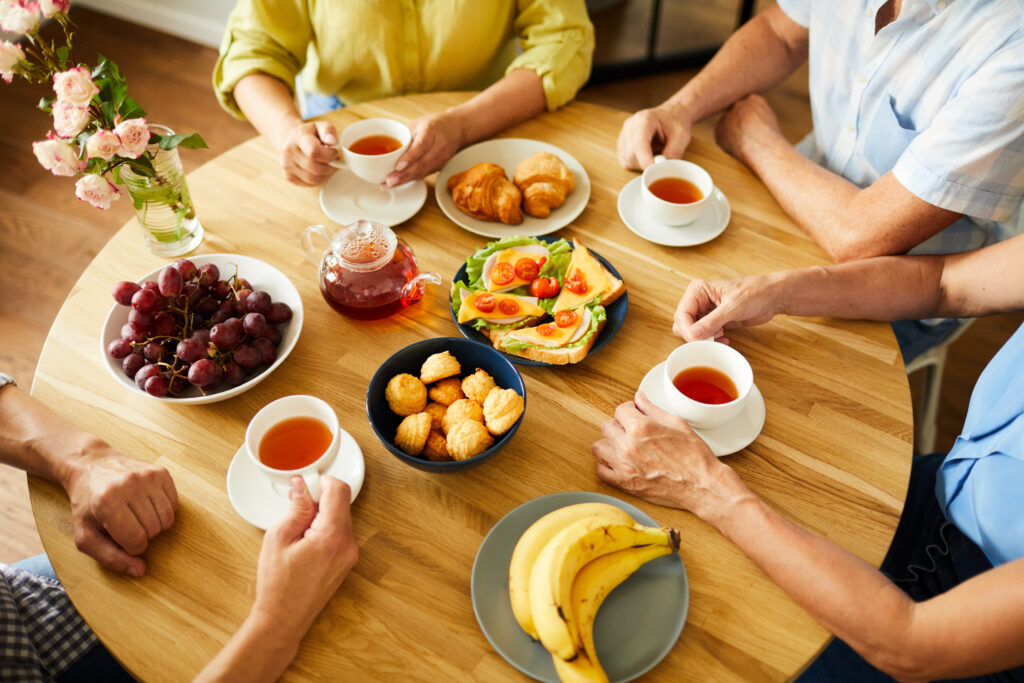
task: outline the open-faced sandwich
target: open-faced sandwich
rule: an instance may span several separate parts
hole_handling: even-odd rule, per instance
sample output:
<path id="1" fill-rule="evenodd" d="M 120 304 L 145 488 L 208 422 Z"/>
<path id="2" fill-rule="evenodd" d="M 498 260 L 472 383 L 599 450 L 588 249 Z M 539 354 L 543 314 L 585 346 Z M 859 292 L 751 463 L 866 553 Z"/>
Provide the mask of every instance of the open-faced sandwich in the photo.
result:
<path id="1" fill-rule="evenodd" d="M 488 337 L 498 350 L 532 360 L 552 364 L 576 363 L 586 357 L 601 331 L 606 319 L 605 307 L 619 298 L 626 290 L 625 284 L 609 272 L 578 240 L 572 244 L 563 238 L 550 243 L 531 237 L 509 237 L 489 244 L 469 258 L 466 265 L 467 281 L 455 283 L 452 290 L 452 308 L 459 323 L 467 323 Z"/>

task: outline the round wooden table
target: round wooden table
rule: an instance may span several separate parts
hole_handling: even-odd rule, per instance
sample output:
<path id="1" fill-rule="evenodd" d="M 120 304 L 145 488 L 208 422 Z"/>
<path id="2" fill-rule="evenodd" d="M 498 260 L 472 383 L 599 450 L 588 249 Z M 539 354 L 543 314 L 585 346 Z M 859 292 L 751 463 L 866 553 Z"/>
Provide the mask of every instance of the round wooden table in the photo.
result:
<path id="1" fill-rule="evenodd" d="M 588 490 L 618 496 L 642 508 L 661 523 L 679 528 L 692 593 L 687 623 L 675 647 L 645 681 L 786 680 L 800 672 L 826 644 L 830 636 L 729 542 L 689 513 L 646 504 L 599 482 L 589 449 L 616 405 L 632 397 L 645 373 L 681 342 L 670 334 L 673 309 L 691 277 L 719 278 L 827 263 L 826 255 L 796 228 L 753 174 L 712 144 L 706 129 L 700 129 L 686 156 L 705 166 L 730 202 L 733 218 L 722 236 L 693 248 L 664 248 L 637 237 L 622 224 L 615 209 L 618 191 L 636 175 L 619 167 L 614 142 L 627 113 L 577 102 L 511 129 L 504 135 L 549 141 L 582 161 L 593 188 L 586 210 L 558 235 L 579 238 L 616 266 L 629 288 L 629 315 L 609 345 L 575 367 L 522 367 L 530 408 L 514 440 L 487 465 L 456 475 L 425 474 L 398 461 L 375 439 L 364 413 L 364 397 L 371 374 L 394 350 L 424 338 L 459 335 L 448 311 L 447 284 L 466 257 L 488 240 L 457 227 L 442 214 L 431 191 L 420 213 L 395 229 L 413 248 L 423 269 L 444 273 L 447 286 L 431 290 L 426 300 L 385 321 L 364 323 L 343 318 L 323 302 L 298 237 L 309 224 L 330 223 L 318 206 L 318 189 L 287 184 L 269 142 L 258 137 L 214 159 L 188 177 L 207 236 L 198 253 L 240 253 L 263 259 L 283 271 L 300 290 L 306 315 L 303 333 L 290 357 L 259 386 L 233 399 L 205 406 L 176 406 L 135 396 L 109 376 L 99 355 L 101 326 L 110 307 L 112 283 L 138 277 L 166 263 L 147 252 L 134 219 L 115 235 L 84 272 L 54 322 L 38 365 L 32 393 L 54 410 L 128 454 L 166 466 L 176 481 L 181 503 L 175 526 L 152 542 L 145 555 L 150 572 L 140 580 L 111 574 L 74 548 L 68 502 L 61 489 L 33 478 L 30 482 L 32 504 L 43 544 L 76 606 L 111 651 L 142 681 L 180 681 L 193 677 L 226 642 L 250 609 L 261 533 L 236 514 L 226 494 L 226 472 L 250 418 L 265 403 L 291 393 L 313 393 L 329 401 L 365 452 L 366 482 L 353 508 L 361 560 L 310 631 L 286 678 L 350 680 L 523 680 L 492 648 L 476 623 L 469 593 L 471 568 L 482 538 L 501 517 L 523 502 L 557 491 Z M 753 445 L 727 460 L 759 495 L 792 519 L 878 566 L 898 521 L 911 463 L 912 414 L 904 365 L 887 324 L 780 317 L 769 324 L 730 335 L 749 360 L 767 406 L 766 426 Z M 458 104 L 469 95 L 446 93 L 399 98 L 354 106 L 327 116 L 339 129 L 361 118 L 383 116 L 405 121 Z"/>

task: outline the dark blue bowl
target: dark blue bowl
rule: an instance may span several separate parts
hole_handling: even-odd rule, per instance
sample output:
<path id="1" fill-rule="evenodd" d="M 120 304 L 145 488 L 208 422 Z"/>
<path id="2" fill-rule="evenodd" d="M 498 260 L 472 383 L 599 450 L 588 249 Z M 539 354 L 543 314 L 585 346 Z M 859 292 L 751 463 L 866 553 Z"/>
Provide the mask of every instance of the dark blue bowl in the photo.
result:
<path id="1" fill-rule="evenodd" d="M 617 300 L 605 308 L 607 318 L 604 326 L 587 355 L 587 359 L 604 346 L 617 334 L 623 323 L 628 310 L 628 290 Z M 453 310 L 449 301 L 449 311 L 461 334 L 468 339 L 487 345 L 492 345 L 488 337 L 468 323 L 459 323 L 457 311 Z M 513 363 L 520 365 L 543 366 L 551 366 L 552 364 L 533 360 L 510 354 L 499 352 Z M 617 270 L 603 257 L 590 249 L 590 253 L 616 278 L 622 279 Z M 461 282 L 468 286 L 465 263 L 463 263 L 453 278 L 453 287 L 455 282 Z M 546 242 L 553 242 L 560 238 L 549 236 L 540 236 L 536 238 Z"/>
<path id="2" fill-rule="evenodd" d="M 521 375 L 505 356 L 492 347 L 462 338 L 446 337 L 430 339 L 415 343 L 396 352 L 383 363 L 371 379 L 366 393 L 366 411 L 372 429 L 385 448 L 402 461 L 421 470 L 444 473 L 457 472 L 477 466 L 489 459 L 508 443 L 521 424 L 525 411 L 526 391 Z M 512 388 L 524 398 L 524 413 L 509 430 L 499 437 L 491 448 L 471 458 L 461 461 L 435 462 L 422 457 L 409 455 L 394 445 L 396 431 L 403 418 L 392 412 L 385 397 L 385 389 L 391 378 L 402 373 L 408 373 L 418 377 L 423 363 L 429 356 L 448 350 L 461 364 L 463 378 L 479 367 L 491 375 L 499 388 Z"/>

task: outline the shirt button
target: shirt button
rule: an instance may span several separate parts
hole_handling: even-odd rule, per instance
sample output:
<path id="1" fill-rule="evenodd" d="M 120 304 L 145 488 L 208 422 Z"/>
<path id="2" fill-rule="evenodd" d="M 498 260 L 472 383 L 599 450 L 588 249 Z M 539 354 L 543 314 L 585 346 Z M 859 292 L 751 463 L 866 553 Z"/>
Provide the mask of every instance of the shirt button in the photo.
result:
<path id="1" fill-rule="evenodd" d="M 939 10 L 943 10 L 946 7 L 947 3 L 943 0 L 939 0 L 936 4 L 936 8 Z"/>
<path id="2" fill-rule="evenodd" d="M 858 83 L 862 84 L 866 83 L 867 79 L 867 78 L 864 74 L 860 74 L 857 78 Z"/>

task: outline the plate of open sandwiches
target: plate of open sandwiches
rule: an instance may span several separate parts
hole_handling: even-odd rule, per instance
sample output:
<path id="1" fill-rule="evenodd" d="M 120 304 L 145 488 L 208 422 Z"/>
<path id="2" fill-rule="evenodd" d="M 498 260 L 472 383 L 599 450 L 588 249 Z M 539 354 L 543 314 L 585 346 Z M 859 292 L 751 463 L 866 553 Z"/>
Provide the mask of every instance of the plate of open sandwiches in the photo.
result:
<path id="1" fill-rule="evenodd" d="M 500 138 L 472 145 L 454 155 L 440 171 L 435 186 L 435 195 L 438 205 L 452 221 L 471 232 L 493 238 L 546 235 L 567 225 L 583 211 L 589 199 L 591 187 L 588 175 L 579 161 L 559 147 L 539 141 L 520 138 Z"/>
<path id="2" fill-rule="evenodd" d="M 605 345 L 617 332 L 625 318 L 628 307 L 626 286 L 613 266 L 601 256 L 589 250 L 577 240 L 556 239 L 551 237 L 511 236 L 488 244 L 472 254 L 454 276 L 450 304 L 451 313 L 463 336 L 493 346 L 507 355 L 512 362 L 523 365 L 561 365 L 579 362 Z"/>

